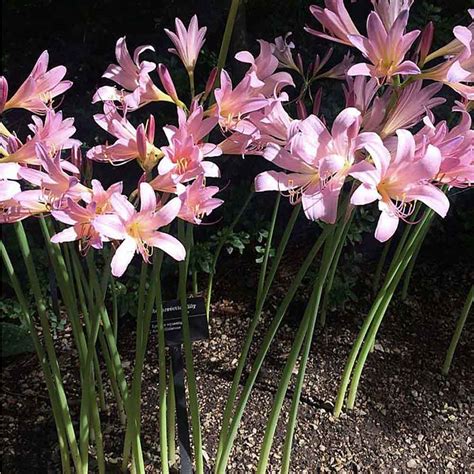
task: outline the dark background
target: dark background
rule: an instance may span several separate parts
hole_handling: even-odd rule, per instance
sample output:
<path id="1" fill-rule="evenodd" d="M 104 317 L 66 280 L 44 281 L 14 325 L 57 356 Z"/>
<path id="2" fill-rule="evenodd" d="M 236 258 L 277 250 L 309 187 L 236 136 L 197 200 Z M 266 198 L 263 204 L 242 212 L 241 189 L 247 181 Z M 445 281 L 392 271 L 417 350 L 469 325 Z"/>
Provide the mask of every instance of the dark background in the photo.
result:
<path id="1" fill-rule="evenodd" d="M 187 26 L 192 15 L 196 13 L 202 26 L 207 26 L 207 39 L 199 59 L 196 74 L 198 91 L 202 89 L 211 68 L 215 65 L 231 0 L 169 1 L 143 0 L 136 1 L 18 0 L 3 0 L 2 5 L 2 72 L 8 79 L 11 95 L 26 77 L 40 53 L 45 49 L 49 50 L 51 67 L 63 63 L 68 69 L 67 78 L 74 81 L 74 87 L 66 93 L 60 108 L 64 110 L 65 116 L 75 116 L 77 129 L 76 136 L 82 140 L 86 149 L 109 138 L 93 121 L 92 115 L 100 111 L 100 104 L 91 104 L 92 95 L 99 86 L 110 82 L 100 79 L 108 64 L 115 61 L 114 51 L 116 40 L 121 36 L 126 35 L 130 53 L 141 44 L 153 44 L 157 53 L 147 52 L 142 56 L 157 63 L 162 62 L 168 66 L 181 96 L 187 101 L 187 76 L 177 57 L 167 51 L 172 45 L 163 28 L 174 29 L 174 17 L 179 16 Z M 312 61 L 316 54 L 324 55 L 330 46 L 336 49 L 329 64 L 336 64 L 348 48 L 312 36 L 303 30 L 305 23 L 319 29 L 320 25 L 309 12 L 309 4 L 323 4 L 322 0 L 248 0 L 241 3 L 226 66 L 236 83 L 247 68 L 233 59 L 235 52 L 244 49 L 258 54 L 257 38 L 269 41 L 290 31 L 297 50 L 301 52 L 306 66 Z M 211 220 L 231 220 L 248 191 L 254 176 L 268 166 L 264 159 L 249 156 L 244 159 L 233 156 L 218 158 L 224 176 L 219 185 L 226 188 L 220 195 L 227 201 Z M 416 0 L 411 11 L 409 29 L 422 28 L 430 19 L 435 25 L 434 49 L 452 40 L 452 28 L 457 24 L 468 24 L 469 0 Z M 452 227 L 464 229 L 467 221 L 472 221 L 473 193 L 460 191 L 455 196 L 445 231 L 438 235 L 452 235 Z M 340 81 L 322 81 L 315 86 L 324 88 L 321 113 L 330 121 L 345 104 Z M 255 199 L 243 224 L 252 234 L 268 221 L 274 193 L 265 193 Z M 107 183 L 125 179 L 133 189 L 140 172 L 134 162 L 122 167 L 117 168 L 94 164 L 94 175 Z M 175 108 L 171 105 L 162 103 L 149 105 L 130 115 L 132 122 L 137 124 L 151 112 L 157 118 L 157 133 L 164 124 L 176 122 Z M 372 6 L 369 0 L 345 3 L 360 31 L 365 33 L 365 21 Z M 14 110 L 5 120 L 24 139 L 31 114 Z M 446 106 L 436 108 L 437 118 L 448 118 L 455 95 L 446 87 L 440 92 L 448 98 Z M 214 231 L 221 225 L 204 227 L 198 230 L 204 238 Z M 164 137 L 157 134 L 156 145 L 165 144 Z M 152 73 L 153 80 L 159 84 L 156 73 Z M 302 231 L 307 223 L 302 219 Z"/>

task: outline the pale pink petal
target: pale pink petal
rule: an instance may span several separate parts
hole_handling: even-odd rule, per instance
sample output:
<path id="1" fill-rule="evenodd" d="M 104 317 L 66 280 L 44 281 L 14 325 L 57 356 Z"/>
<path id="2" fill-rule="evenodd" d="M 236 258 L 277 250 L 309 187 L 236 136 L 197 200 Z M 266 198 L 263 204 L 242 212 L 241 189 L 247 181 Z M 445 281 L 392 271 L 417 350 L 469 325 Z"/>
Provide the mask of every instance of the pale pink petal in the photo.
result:
<path id="1" fill-rule="evenodd" d="M 51 237 L 51 242 L 55 243 L 70 242 L 77 240 L 79 237 L 74 227 L 69 227 Z"/>
<path id="2" fill-rule="evenodd" d="M 365 205 L 380 199 L 380 196 L 375 186 L 366 183 L 362 183 L 354 192 L 351 197 L 351 204 L 356 205 Z"/>
<path id="3" fill-rule="evenodd" d="M 375 234 L 375 238 L 381 242 L 384 242 L 390 239 L 393 235 L 398 227 L 399 219 L 398 217 L 388 212 L 382 211 L 380 215 L 376 229 Z"/>
<path id="4" fill-rule="evenodd" d="M 174 259 L 178 261 L 184 260 L 186 256 L 186 251 L 184 247 L 179 240 L 172 236 L 168 234 L 160 232 L 155 232 L 153 236 L 147 239 L 147 243 L 155 247 L 159 248 L 169 255 Z"/>
<path id="5" fill-rule="evenodd" d="M 125 271 L 133 258 L 134 255 L 137 248 L 135 239 L 130 238 L 126 238 L 117 249 L 112 259 L 111 263 L 112 275 L 118 277 L 122 276 Z"/>
<path id="6" fill-rule="evenodd" d="M 156 197 L 155 192 L 151 186 L 145 182 L 140 183 L 140 212 L 150 212 L 155 210 L 157 202 L 156 201 Z"/>
<path id="7" fill-rule="evenodd" d="M 424 184 L 422 185 L 418 185 L 411 188 L 408 194 L 410 198 L 421 201 L 433 210 L 442 217 L 445 217 L 449 209 L 449 201 L 445 194 L 441 190 L 434 186 L 430 184 Z"/>

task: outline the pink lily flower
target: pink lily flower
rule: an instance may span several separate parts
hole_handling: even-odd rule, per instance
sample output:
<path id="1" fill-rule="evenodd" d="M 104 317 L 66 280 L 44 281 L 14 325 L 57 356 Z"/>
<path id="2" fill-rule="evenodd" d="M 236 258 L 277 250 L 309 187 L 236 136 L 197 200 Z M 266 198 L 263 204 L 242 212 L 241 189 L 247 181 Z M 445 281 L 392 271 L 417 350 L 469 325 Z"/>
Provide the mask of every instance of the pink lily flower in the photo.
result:
<path id="1" fill-rule="evenodd" d="M 170 48 L 168 51 L 175 54 L 179 57 L 186 68 L 188 72 L 193 72 L 201 49 L 205 41 L 206 27 L 199 28 L 197 16 L 195 14 L 191 19 L 187 30 L 186 28 L 181 20 L 177 18 L 175 20 L 176 33 L 166 29 L 164 30 L 173 43 L 176 49 Z"/>
<path id="2" fill-rule="evenodd" d="M 8 85 L 7 81 L 3 76 L 0 78 L 1 88 L 0 113 L 7 109 L 20 108 L 25 109 L 38 114 L 46 113 L 52 106 L 52 102 L 54 98 L 68 90 L 72 85 L 72 81 L 62 81 L 67 71 L 64 66 L 58 66 L 48 71 L 49 54 L 45 50 L 38 59 L 29 76 L 10 99 L 6 101 L 8 94 Z"/>
<path id="3" fill-rule="evenodd" d="M 19 173 L 20 169 L 20 165 L 16 163 L 0 163 L 0 202 L 8 201 L 12 199 L 15 195 L 21 192 L 21 187 L 17 180 L 20 179 Z"/>
<path id="4" fill-rule="evenodd" d="M 149 75 L 149 73 L 156 69 L 156 64 L 148 61 L 140 61 L 139 57 L 144 51 L 148 50 L 155 51 L 151 45 L 140 46 L 135 49 L 132 59 L 127 47 L 125 37 L 118 39 L 115 52 L 118 64 L 110 64 L 102 77 L 109 79 L 113 81 L 124 89 L 119 90 L 115 87 L 109 86 L 100 87 L 93 96 L 93 103 L 101 101 L 117 101 L 125 105 L 132 110 L 136 109 L 148 103 L 158 101 L 175 102 L 172 98 L 160 90 L 153 82 Z"/>
<path id="5" fill-rule="evenodd" d="M 373 5 L 376 12 L 378 14 L 387 30 L 391 30 L 390 29 L 400 14 L 403 10 L 409 11 L 414 0 L 372 0 Z"/>
<path id="6" fill-rule="evenodd" d="M 422 156 L 416 156 L 415 149 L 415 141 L 413 135 L 406 130 L 397 130 L 398 144 L 396 152 L 392 155 L 382 144 L 375 146 L 371 143 L 365 145 L 374 163 L 362 161 L 353 166 L 349 174 L 362 183 L 354 192 L 351 198 L 352 205 L 363 205 L 377 201 L 381 212 L 375 233 L 376 240 L 384 242 L 391 238 L 397 229 L 400 219 L 407 221 L 408 217 L 413 213 L 415 206 L 415 201 L 421 201 L 441 216 L 445 216 L 449 207 L 449 202 L 444 193 L 435 186 L 431 182 L 438 172 L 441 164 L 441 153 L 436 147 L 429 145 Z"/>
<path id="7" fill-rule="evenodd" d="M 446 102 L 444 98 L 434 96 L 441 90 L 442 85 L 434 83 L 422 88 L 423 81 L 417 81 L 404 88 L 401 92 L 395 105 L 390 110 L 384 121 L 380 134 L 383 139 L 394 134 L 399 129 L 407 129 L 412 127 L 417 124 L 426 113 L 433 108 Z"/>
<path id="8" fill-rule="evenodd" d="M 89 150 L 86 156 L 91 160 L 116 164 L 125 163 L 136 159 L 144 170 L 149 170 L 153 168 L 164 154 L 154 145 L 155 125 L 154 117 L 150 115 L 149 119 L 145 125 L 141 124 L 136 128 L 128 121 L 126 117 L 119 114 L 116 107 L 113 102 L 108 101 L 104 103 L 104 113 L 94 115 L 94 119 L 99 126 L 118 139 L 111 145 L 106 144 L 96 146 Z"/>
<path id="9" fill-rule="evenodd" d="M 175 238 L 168 234 L 158 231 L 158 229 L 167 225 L 175 219 L 181 209 L 181 202 L 179 198 L 174 198 L 158 210 L 155 192 L 149 184 L 142 182 L 139 189 L 140 199 L 140 211 L 136 210 L 126 197 L 120 194 L 114 194 L 109 198 L 115 213 L 97 216 L 93 222 L 94 227 L 103 235 L 109 239 L 122 241 L 115 253 L 111 262 L 112 274 L 117 277 L 122 276 L 136 253 L 140 254 L 145 262 L 149 262 L 153 248 L 159 248 L 178 261 L 184 260 L 186 253 L 184 246 Z"/>
<path id="10" fill-rule="evenodd" d="M 204 181 L 204 175 L 199 175 L 195 181 L 190 185 L 185 187 L 186 186 L 179 185 L 178 190 L 178 196 L 182 203 L 182 204 L 178 217 L 182 219 L 197 225 L 201 224 L 203 217 L 208 216 L 215 209 L 222 205 L 224 201 L 213 197 L 220 189 L 216 186 L 210 186 L 206 187 Z"/>
<path id="11" fill-rule="evenodd" d="M 287 191 L 292 204 L 296 203 L 301 201 L 307 218 L 311 220 L 316 220 L 320 219 L 328 223 L 334 223 L 337 216 L 337 207 L 339 195 L 345 180 L 351 169 L 356 159 L 356 152 L 375 140 L 381 140 L 373 133 L 359 134 L 361 116 L 359 110 L 352 108 L 344 109 L 336 118 L 330 133 L 322 121 L 312 114 L 298 124 L 299 132 L 292 137 L 285 148 L 270 143 L 265 150 L 264 157 L 276 165 L 291 172 L 289 173 L 270 171 L 260 173 L 255 179 L 255 188 L 257 192 L 272 190 Z"/>
<path id="12" fill-rule="evenodd" d="M 315 5 L 310 6 L 310 11 L 315 18 L 319 21 L 327 33 L 318 31 L 307 26 L 303 29 L 311 34 L 326 39 L 347 45 L 352 47 L 352 43 L 348 36 L 352 35 L 360 35 L 344 5 L 344 0 L 325 0 L 325 9 Z"/>
<path id="13" fill-rule="evenodd" d="M 451 49 L 459 51 L 444 62 L 434 67 L 423 72 L 421 77 L 441 82 L 447 85 L 469 100 L 474 100 L 474 86 L 466 84 L 474 82 L 474 22 L 470 28 L 460 26 L 456 26 L 453 31 L 457 41 L 460 46 L 457 45 Z"/>
<path id="14" fill-rule="evenodd" d="M 274 44 L 271 44 L 271 50 L 272 54 L 276 57 L 281 68 L 285 68 L 292 69 L 296 71 L 301 74 L 305 73 L 301 69 L 296 63 L 293 57 L 292 50 L 296 48 L 293 42 L 287 40 L 292 33 L 288 32 L 284 37 L 278 37 L 274 39 Z"/>
<path id="15" fill-rule="evenodd" d="M 195 146 L 193 136 L 187 134 L 185 129 L 181 129 L 172 136 L 169 146 L 163 147 L 164 158 L 158 163 L 158 176 L 153 179 L 149 184 L 156 190 L 175 193 L 177 184 L 189 182 L 201 174 L 207 177 L 220 177 L 220 171 L 218 167 L 215 163 L 208 161 L 204 161 L 202 151 L 199 146 Z"/>
<path id="16" fill-rule="evenodd" d="M 15 196 L 15 199 L 24 207 L 35 211 L 39 202 L 41 209 L 44 204 L 50 209 L 59 209 L 63 207 L 68 198 L 77 201 L 81 198 L 83 194 L 88 192 L 88 189 L 80 183 L 77 177 L 68 175 L 61 166 L 60 153 L 56 153 L 55 157 L 50 157 L 48 150 L 40 142 L 36 146 L 36 153 L 41 162 L 41 167 L 45 170 L 43 171 L 27 167 L 21 167 L 18 172 L 19 176 L 40 189 L 23 191 Z"/>
<path id="17" fill-rule="evenodd" d="M 114 183 L 106 191 L 98 180 L 92 180 L 91 184 L 92 188 L 91 192 L 83 195 L 83 199 L 87 202 L 85 208 L 71 199 L 67 199 L 67 206 L 61 210 L 52 210 L 51 213 L 55 219 L 71 226 L 52 236 L 51 241 L 55 243 L 69 242 L 78 240 L 80 241 L 81 249 L 87 251 L 89 247 L 99 249 L 103 248 L 103 242 L 110 240 L 102 235 L 94 228 L 94 221 L 97 216 L 113 212 L 113 210 L 110 199 L 113 194 L 121 194 L 122 190 L 122 183 Z"/>
<path id="18" fill-rule="evenodd" d="M 193 102 L 188 117 L 182 109 L 177 108 L 178 120 L 178 127 L 171 125 L 166 125 L 163 129 L 168 140 L 170 143 L 175 135 L 180 133 L 184 136 L 188 135 L 193 137 L 194 144 L 200 148 L 204 157 L 220 156 L 223 152 L 217 145 L 203 141 L 206 136 L 213 130 L 218 123 L 217 117 L 205 117 L 204 112 L 202 107 Z"/>
<path id="19" fill-rule="evenodd" d="M 227 72 L 223 70 L 220 77 L 220 88 L 215 89 L 214 93 L 216 101 L 215 105 L 211 107 L 210 113 L 218 117 L 221 128 L 225 131 L 237 131 L 241 133 L 251 134 L 255 131 L 255 127 L 247 120 L 245 119 L 245 115 L 265 107 L 269 101 L 260 93 L 255 94 L 251 84 L 252 80 L 251 76 L 245 75 L 241 82 L 233 89 L 232 82 Z"/>
<path id="20" fill-rule="evenodd" d="M 429 144 L 435 146 L 440 150 L 442 158 L 439 171 L 435 178 L 436 181 L 443 184 L 447 184 L 451 187 L 464 188 L 474 185 L 474 130 L 472 130 L 472 121 L 469 113 L 462 111 L 460 122 L 450 130 L 445 121 L 440 122 L 435 126 L 429 116 L 424 119 L 425 126 L 415 135 L 417 153 L 422 153 Z"/>
<path id="21" fill-rule="evenodd" d="M 238 61 L 252 65 L 247 72 L 251 79 L 250 84 L 257 92 L 262 94 L 266 97 L 270 97 L 277 96 L 283 87 L 290 85 L 294 87 L 294 83 L 290 74 L 286 72 L 276 72 L 280 61 L 272 54 L 272 49 L 271 44 L 263 40 L 258 40 L 260 47 L 260 54 L 255 58 L 250 52 L 246 51 L 239 52 L 234 56 Z"/>
<path id="22" fill-rule="evenodd" d="M 349 75 L 364 75 L 384 80 L 393 76 L 402 74 L 407 75 L 419 74 L 420 71 L 417 65 L 411 61 L 405 61 L 404 57 L 419 34 L 420 30 L 415 30 L 406 34 L 404 34 L 408 19 L 409 12 L 403 9 L 389 30 L 385 27 L 378 14 L 374 12 L 370 13 L 367 22 L 367 38 L 358 34 L 352 34 L 348 36 L 351 42 L 373 64 L 359 63 L 351 67 L 348 72 Z"/>
<path id="23" fill-rule="evenodd" d="M 63 119 L 62 113 L 51 109 L 46 112 L 44 122 L 38 116 L 32 116 L 33 124 L 28 125 L 34 135 L 28 138 L 24 144 L 15 136 L 11 134 L 8 136 L 0 135 L 0 152 L 3 156 L 0 160 L 1 163 L 15 162 L 23 165 L 26 164 L 37 165 L 41 163 L 37 156 L 37 144 L 41 144 L 50 154 L 55 154 L 58 150 L 69 149 L 75 146 L 79 146 L 81 142 L 70 137 L 77 131 L 73 125 L 75 119 L 71 118 Z"/>

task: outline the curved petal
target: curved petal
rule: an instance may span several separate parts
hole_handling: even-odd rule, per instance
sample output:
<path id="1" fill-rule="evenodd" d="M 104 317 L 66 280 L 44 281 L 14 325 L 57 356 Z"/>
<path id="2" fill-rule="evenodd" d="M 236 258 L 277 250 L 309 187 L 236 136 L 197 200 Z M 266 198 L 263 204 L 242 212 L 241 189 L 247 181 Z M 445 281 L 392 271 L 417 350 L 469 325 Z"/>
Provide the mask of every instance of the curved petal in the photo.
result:
<path id="1" fill-rule="evenodd" d="M 384 242 L 390 239 L 393 235 L 398 227 L 399 219 L 398 217 L 390 213 L 383 211 L 380 215 L 376 229 L 375 234 L 375 238 L 381 242 Z"/>
<path id="2" fill-rule="evenodd" d="M 169 255 L 174 259 L 178 261 L 184 260 L 186 256 L 186 251 L 184 247 L 180 241 L 174 237 L 168 234 L 161 232 L 155 232 L 153 236 L 146 240 L 148 244 L 161 249 Z"/>
<path id="3" fill-rule="evenodd" d="M 112 274 L 117 277 L 122 276 L 125 271 L 130 263 L 135 253 L 137 247 L 135 239 L 130 238 L 126 238 L 117 249 L 112 259 L 111 264 Z"/>

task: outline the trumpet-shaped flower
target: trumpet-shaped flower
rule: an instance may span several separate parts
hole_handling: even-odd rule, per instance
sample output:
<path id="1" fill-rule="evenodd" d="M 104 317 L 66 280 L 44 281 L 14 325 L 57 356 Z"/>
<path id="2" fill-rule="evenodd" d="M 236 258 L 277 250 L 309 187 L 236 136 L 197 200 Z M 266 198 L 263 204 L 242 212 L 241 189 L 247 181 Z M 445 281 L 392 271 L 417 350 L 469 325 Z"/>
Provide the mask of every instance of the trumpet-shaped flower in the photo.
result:
<path id="1" fill-rule="evenodd" d="M 272 53 L 272 49 L 271 44 L 263 40 L 259 40 L 260 50 L 260 54 L 255 58 L 249 51 L 241 51 L 236 54 L 235 58 L 240 61 L 251 65 L 250 69 L 247 72 L 251 79 L 250 84 L 256 91 L 262 94 L 266 97 L 276 96 L 280 92 L 282 88 L 289 85 L 294 86 L 293 80 L 290 74 L 286 72 L 276 72 L 280 61 Z"/>
<path id="2" fill-rule="evenodd" d="M 72 81 L 62 81 L 67 71 L 64 66 L 57 66 L 48 71 L 49 54 L 45 50 L 38 59 L 29 76 L 10 99 L 6 101 L 8 94 L 8 83 L 4 77 L 0 77 L 1 87 L 0 114 L 5 110 L 16 108 L 20 108 L 28 110 L 34 113 L 41 114 L 47 112 L 52 106 L 52 102 L 54 98 L 68 90 L 72 85 Z"/>
<path id="3" fill-rule="evenodd" d="M 73 124 L 75 119 L 71 118 L 64 119 L 61 112 L 56 113 L 52 109 L 47 111 L 43 122 L 38 116 L 32 116 L 33 124 L 28 125 L 34 136 L 29 137 L 24 144 L 17 138 L 11 134 L 7 136 L 0 134 L 0 152 L 3 156 L 0 160 L 1 163 L 13 162 L 21 164 L 26 164 L 37 165 L 41 163 L 36 154 L 37 148 L 37 144 L 41 144 L 50 154 L 54 154 L 58 151 L 81 145 L 79 141 L 71 138 L 76 130 Z"/>
<path id="4" fill-rule="evenodd" d="M 360 63 L 351 67 L 348 72 L 349 75 L 364 75 L 384 80 L 400 74 L 407 75 L 419 74 L 420 71 L 417 65 L 411 61 L 404 60 L 406 54 L 419 34 L 420 30 L 415 30 L 408 33 L 404 34 L 408 19 L 408 10 L 403 10 L 389 29 L 386 28 L 379 16 L 376 12 L 370 13 L 367 22 L 367 38 L 361 35 L 355 34 L 349 35 L 350 42 L 373 64 Z"/>
<path id="5" fill-rule="evenodd" d="M 381 19 L 386 29 L 389 30 L 395 22 L 400 13 L 405 10 L 409 11 L 414 0 L 372 0 L 373 5 L 375 10 Z"/>
<path id="6" fill-rule="evenodd" d="M 444 218 L 449 208 L 449 202 L 444 193 L 431 183 L 439 170 L 441 162 L 441 154 L 438 148 L 429 145 L 421 156 L 416 155 L 415 141 L 413 135 L 405 130 L 397 130 L 398 142 L 396 153 L 391 154 L 382 144 L 365 144 L 374 164 L 362 161 L 354 165 L 349 174 L 362 183 L 355 191 L 351 198 L 351 203 L 355 205 L 363 205 L 377 201 L 381 212 L 375 234 L 376 239 L 382 242 L 386 241 L 395 233 L 400 219 L 407 220 L 414 211 L 416 201 L 421 201 Z"/>
<path id="7" fill-rule="evenodd" d="M 284 68 L 293 69 L 301 74 L 305 73 L 301 69 L 296 63 L 293 57 L 292 51 L 295 47 L 294 43 L 287 40 L 292 33 L 288 32 L 284 37 L 279 37 L 275 38 L 274 43 L 270 45 L 272 53 L 277 59 L 280 67 Z"/>
<path id="8" fill-rule="evenodd" d="M 182 61 L 188 72 L 192 72 L 194 69 L 201 49 L 205 41 L 206 27 L 199 28 L 197 15 L 194 15 L 191 19 L 187 30 L 186 28 L 181 20 L 177 18 L 175 20 L 176 33 L 166 29 L 164 30 L 174 44 L 175 48 L 170 48 L 169 51 L 177 55 Z"/>
<path id="9" fill-rule="evenodd" d="M 86 203 L 85 208 L 69 198 L 66 205 L 63 210 L 52 210 L 51 213 L 55 219 L 71 226 L 52 236 L 51 241 L 55 243 L 67 242 L 80 240 L 81 249 L 87 251 L 90 246 L 100 250 L 103 246 L 103 241 L 108 241 L 108 238 L 101 235 L 94 227 L 94 219 L 99 215 L 106 214 L 113 211 L 110 201 L 111 195 L 122 193 L 122 183 L 114 183 L 106 191 L 98 180 L 92 180 L 91 184 L 92 188 L 91 192 L 82 194 L 82 198 Z"/>
<path id="10" fill-rule="evenodd" d="M 120 194 L 113 194 L 110 199 L 111 204 L 114 210 L 114 214 L 105 214 L 96 217 L 93 222 L 94 227 L 103 235 L 109 239 L 122 241 L 115 253 L 111 262 L 112 274 L 118 277 L 122 276 L 136 253 L 140 254 L 145 262 L 149 261 L 153 248 L 159 248 L 178 261 L 184 260 L 186 252 L 184 246 L 175 238 L 168 234 L 158 231 L 158 229 L 167 225 L 175 219 L 181 209 L 181 202 L 179 198 L 174 198 L 161 208 L 157 210 L 157 202 L 155 192 L 149 184 L 142 182 L 139 189 L 140 199 L 140 211 L 136 210 L 126 197 Z"/>
<path id="11" fill-rule="evenodd" d="M 220 87 L 214 90 L 216 103 L 211 109 L 211 113 L 218 117 L 221 128 L 225 131 L 229 130 L 247 134 L 251 134 L 255 131 L 255 127 L 246 119 L 246 114 L 261 109 L 267 105 L 269 101 L 260 93 L 255 94 L 251 84 L 252 80 L 251 76 L 245 75 L 241 82 L 233 89 L 232 82 L 227 72 L 223 70 L 220 77 Z"/>
<path id="12" fill-rule="evenodd" d="M 203 175 L 199 175 L 195 181 L 189 186 L 178 185 L 178 195 L 182 203 L 182 204 L 178 217 L 194 224 L 201 224 L 203 218 L 209 215 L 213 210 L 222 205 L 224 201 L 213 197 L 220 189 L 216 186 L 205 186 L 204 177 Z"/>
<path id="13" fill-rule="evenodd" d="M 128 121 L 126 117 L 119 114 L 114 103 L 109 101 L 104 103 L 104 113 L 94 115 L 94 119 L 99 126 L 118 139 L 111 145 L 108 144 L 95 146 L 87 152 L 87 157 L 92 160 L 119 164 L 134 160 L 137 160 L 144 170 L 148 170 L 152 169 L 163 155 L 160 149 L 153 144 L 155 132 L 155 123 L 154 118 L 151 114 L 146 125 L 141 124 L 136 128 Z"/>
<path id="14" fill-rule="evenodd" d="M 325 32 L 321 32 L 313 29 L 307 26 L 305 28 L 306 31 L 316 36 L 327 39 L 347 45 L 352 47 L 352 43 L 349 38 L 350 35 L 360 35 L 344 5 L 344 0 L 325 0 L 325 4 L 326 8 L 322 8 L 314 5 L 310 6 L 310 11 L 315 18 L 320 22 Z"/>
<path id="15" fill-rule="evenodd" d="M 353 108 L 347 108 L 336 117 L 330 133 L 322 122 L 313 114 L 298 124 L 299 132 L 290 139 L 286 147 L 282 148 L 275 144 L 269 144 L 265 150 L 264 157 L 276 165 L 291 172 L 289 173 L 269 171 L 257 175 L 255 182 L 256 191 L 278 190 L 288 192 L 290 202 L 295 203 L 301 201 L 307 218 L 311 220 L 320 219 L 328 223 L 334 223 L 337 216 L 337 207 L 339 195 L 347 175 L 350 171 L 356 158 L 356 151 L 377 138 L 375 134 L 366 133 L 359 135 L 360 121 L 360 112 Z"/>
<path id="16" fill-rule="evenodd" d="M 172 136 L 169 146 L 163 147 L 164 158 L 158 163 L 158 176 L 153 179 L 150 183 L 154 189 L 166 192 L 176 192 L 176 185 L 179 183 L 185 183 L 195 179 L 198 175 L 202 174 L 207 177 L 220 177 L 220 171 L 217 165 L 209 161 L 204 161 L 202 151 L 200 147 L 195 145 L 193 136 L 187 134 L 184 128 Z"/>
<path id="17" fill-rule="evenodd" d="M 390 110 L 383 122 L 383 126 L 379 134 L 383 138 L 393 135 L 399 129 L 410 128 L 417 124 L 426 113 L 433 108 L 447 101 L 443 98 L 434 96 L 441 90 L 442 85 L 434 83 L 422 88 L 423 81 L 417 81 L 404 88 L 397 99 L 396 103 Z"/>
<path id="18" fill-rule="evenodd" d="M 45 171 L 27 167 L 21 167 L 18 172 L 19 176 L 35 186 L 39 186 L 39 189 L 24 191 L 14 197 L 24 207 L 33 210 L 37 208 L 38 202 L 41 206 L 46 205 L 49 209 L 59 209 L 63 207 L 68 198 L 76 201 L 80 199 L 83 194 L 88 192 L 87 188 L 79 182 L 78 177 L 68 175 L 61 165 L 60 154 L 58 151 L 52 158 L 49 154 L 46 148 L 41 144 L 36 144 L 36 154 L 40 160 L 42 169 Z"/>
<path id="19" fill-rule="evenodd" d="M 425 126 L 415 135 L 415 139 L 417 148 L 417 153 L 423 153 L 427 146 L 431 144 L 440 150 L 442 158 L 439 171 L 435 178 L 436 181 L 454 187 L 462 188 L 474 185 L 474 130 L 472 130 L 472 121 L 469 113 L 462 111 L 460 122 L 450 130 L 445 121 L 439 122 L 436 126 L 428 116 L 424 120 Z"/>
<path id="20" fill-rule="evenodd" d="M 93 103 L 101 101 L 117 101 L 122 103 L 132 110 L 151 102 L 160 101 L 174 102 L 172 98 L 160 90 L 153 82 L 149 75 L 156 68 L 156 64 L 148 61 L 140 61 L 139 57 L 144 51 L 148 50 L 155 51 L 151 45 L 140 46 L 135 49 L 132 59 L 127 47 L 125 37 L 118 39 L 115 52 L 118 64 L 110 64 L 102 77 L 112 80 L 123 88 L 119 91 L 116 87 L 108 86 L 100 87 L 93 96 Z"/>
<path id="21" fill-rule="evenodd" d="M 182 136 L 192 136 L 194 144 L 200 148 L 204 157 L 218 156 L 222 154 L 222 150 L 216 145 L 211 143 L 207 143 L 202 140 L 211 132 L 218 123 L 217 117 L 205 117 L 204 112 L 202 107 L 193 102 L 190 112 L 188 116 L 182 109 L 177 108 L 178 120 L 178 127 L 170 125 L 165 126 L 163 129 L 170 143 L 175 134 L 182 134 Z"/>

